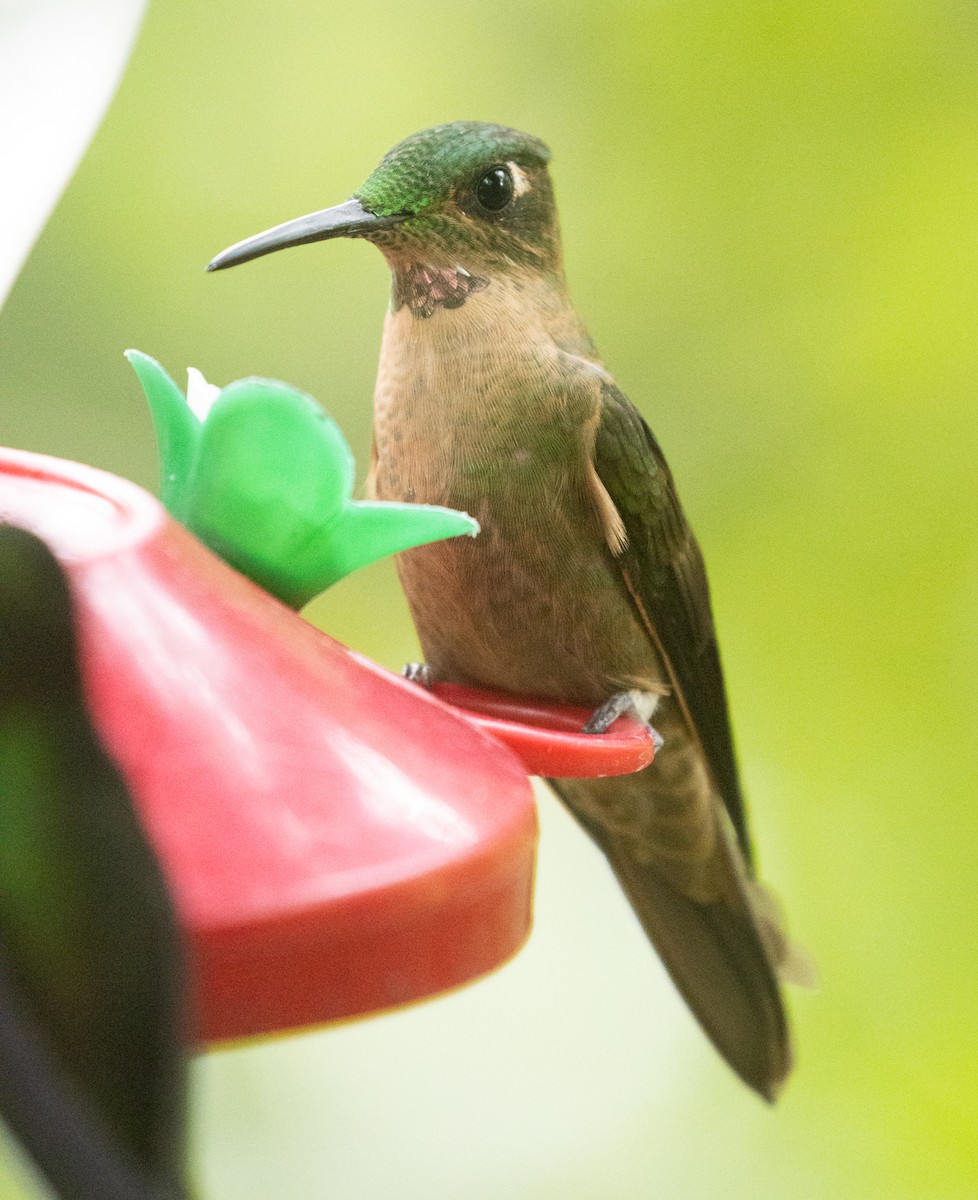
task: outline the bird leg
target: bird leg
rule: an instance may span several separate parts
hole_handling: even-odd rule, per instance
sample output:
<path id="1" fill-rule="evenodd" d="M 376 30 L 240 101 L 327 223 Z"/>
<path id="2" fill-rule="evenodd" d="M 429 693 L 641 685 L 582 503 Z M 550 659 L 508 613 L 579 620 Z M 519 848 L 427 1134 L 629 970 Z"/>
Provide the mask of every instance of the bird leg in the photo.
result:
<path id="1" fill-rule="evenodd" d="M 404 678 L 430 691 L 434 682 L 433 676 L 430 667 L 425 663 L 412 662 L 407 664 L 402 668 L 401 673 Z"/>
<path id="2" fill-rule="evenodd" d="M 640 696 L 643 700 L 648 698 L 646 693 L 637 692 L 633 689 L 617 692 L 596 709 L 583 727 L 582 732 L 589 734 L 604 734 L 620 716 L 627 713 L 633 716 L 648 728 L 652 736 L 655 753 L 659 752 L 663 744 L 662 736 L 652 727 L 642 709 L 645 705 L 640 705 Z M 655 696 L 651 698 L 657 701 L 659 697 Z"/>

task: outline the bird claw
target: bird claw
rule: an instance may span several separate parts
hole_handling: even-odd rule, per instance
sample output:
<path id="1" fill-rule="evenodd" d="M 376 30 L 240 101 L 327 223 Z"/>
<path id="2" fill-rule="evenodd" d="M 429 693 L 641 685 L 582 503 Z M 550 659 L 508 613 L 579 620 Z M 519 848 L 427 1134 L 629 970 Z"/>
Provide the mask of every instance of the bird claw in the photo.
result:
<path id="1" fill-rule="evenodd" d="M 425 663 L 407 663 L 400 672 L 405 679 L 431 691 L 434 681 L 430 667 Z"/>
<path id="2" fill-rule="evenodd" d="M 649 730 L 653 743 L 654 750 L 657 754 L 663 744 L 663 738 L 659 733 L 648 721 L 644 719 L 638 709 L 635 698 L 631 691 L 626 690 L 614 694 L 594 711 L 592 715 L 582 728 L 584 734 L 604 734 L 621 715 L 628 713 L 638 720 Z"/>

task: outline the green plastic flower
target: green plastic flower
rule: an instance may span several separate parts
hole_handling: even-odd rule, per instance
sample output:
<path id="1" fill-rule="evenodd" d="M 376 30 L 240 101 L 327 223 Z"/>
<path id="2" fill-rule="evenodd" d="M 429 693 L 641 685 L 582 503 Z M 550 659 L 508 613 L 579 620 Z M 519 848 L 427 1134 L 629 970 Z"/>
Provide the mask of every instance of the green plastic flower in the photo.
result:
<path id="1" fill-rule="evenodd" d="M 186 398 L 158 362 L 137 350 L 126 351 L 149 403 L 157 437 L 161 471 L 161 499 L 170 513 L 231 565 L 296 609 L 349 573 L 384 556 L 425 543 L 480 531 L 477 521 L 465 514 L 439 506 L 353 501 L 354 459 L 338 426 L 312 398 L 279 381 L 256 378 L 240 380 L 218 389 L 191 367 Z"/>

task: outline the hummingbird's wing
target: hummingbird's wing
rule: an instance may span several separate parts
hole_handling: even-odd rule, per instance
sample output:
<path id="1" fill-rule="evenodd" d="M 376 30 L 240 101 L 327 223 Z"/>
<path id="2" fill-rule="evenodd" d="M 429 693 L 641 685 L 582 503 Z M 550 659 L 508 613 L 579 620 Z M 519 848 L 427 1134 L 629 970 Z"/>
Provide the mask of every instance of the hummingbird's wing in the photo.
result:
<path id="1" fill-rule="evenodd" d="M 738 783 L 721 669 L 702 557 L 679 503 L 670 472 L 655 438 L 636 409 L 610 382 L 604 382 L 594 444 L 594 470 L 622 526 L 603 513 L 609 544 L 633 603 L 670 676 L 671 693 L 661 699 L 654 718 L 666 744 L 652 765 L 636 775 L 596 780 L 556 780 L 553 785 L 605 853 L 644 928 L 691 1009 L 720 1052 L 749 1085 L 773 1100 L 791 1067 L 790 1037 L 776 974 L 788 951 L 768 897 L 751 875 L 744 807 Z"/>
<path id="2" fill-rule="evenodd" d="M 627 542 L 616 557 L 633 600 L 670 673 L 674 692 L 705 755 L 716 789 L 722 797 L 746 862 L 751 865 L 752 856 L 734 752 L 723 678 L 702 555 L 680 505 L 672 475 L 654 435 L 634 405 L 612 383 L 604 383 L 594 450 L 596 472 L 623 520 Z"/>

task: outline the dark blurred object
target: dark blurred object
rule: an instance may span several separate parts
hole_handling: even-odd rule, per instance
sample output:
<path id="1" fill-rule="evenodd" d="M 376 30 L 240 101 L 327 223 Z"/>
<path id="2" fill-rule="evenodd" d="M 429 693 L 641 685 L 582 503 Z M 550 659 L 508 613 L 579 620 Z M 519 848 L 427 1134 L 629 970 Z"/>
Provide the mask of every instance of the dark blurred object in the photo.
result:
<path id="1" fill-rule="evenodd" d="M 125 783 L 92 729 L 81 691 L 71 596 L 61 569 L 42 540 L 17 527 L 0 526 L 0 1061 L 0 1108 L 6 1121 L 59 1195 L 66 1197 L 184 1196 L 185 1120 L 185 1061 L 183 1049 L 183 975 L 174 916 L 161 872 L 136 817 Z"/>

